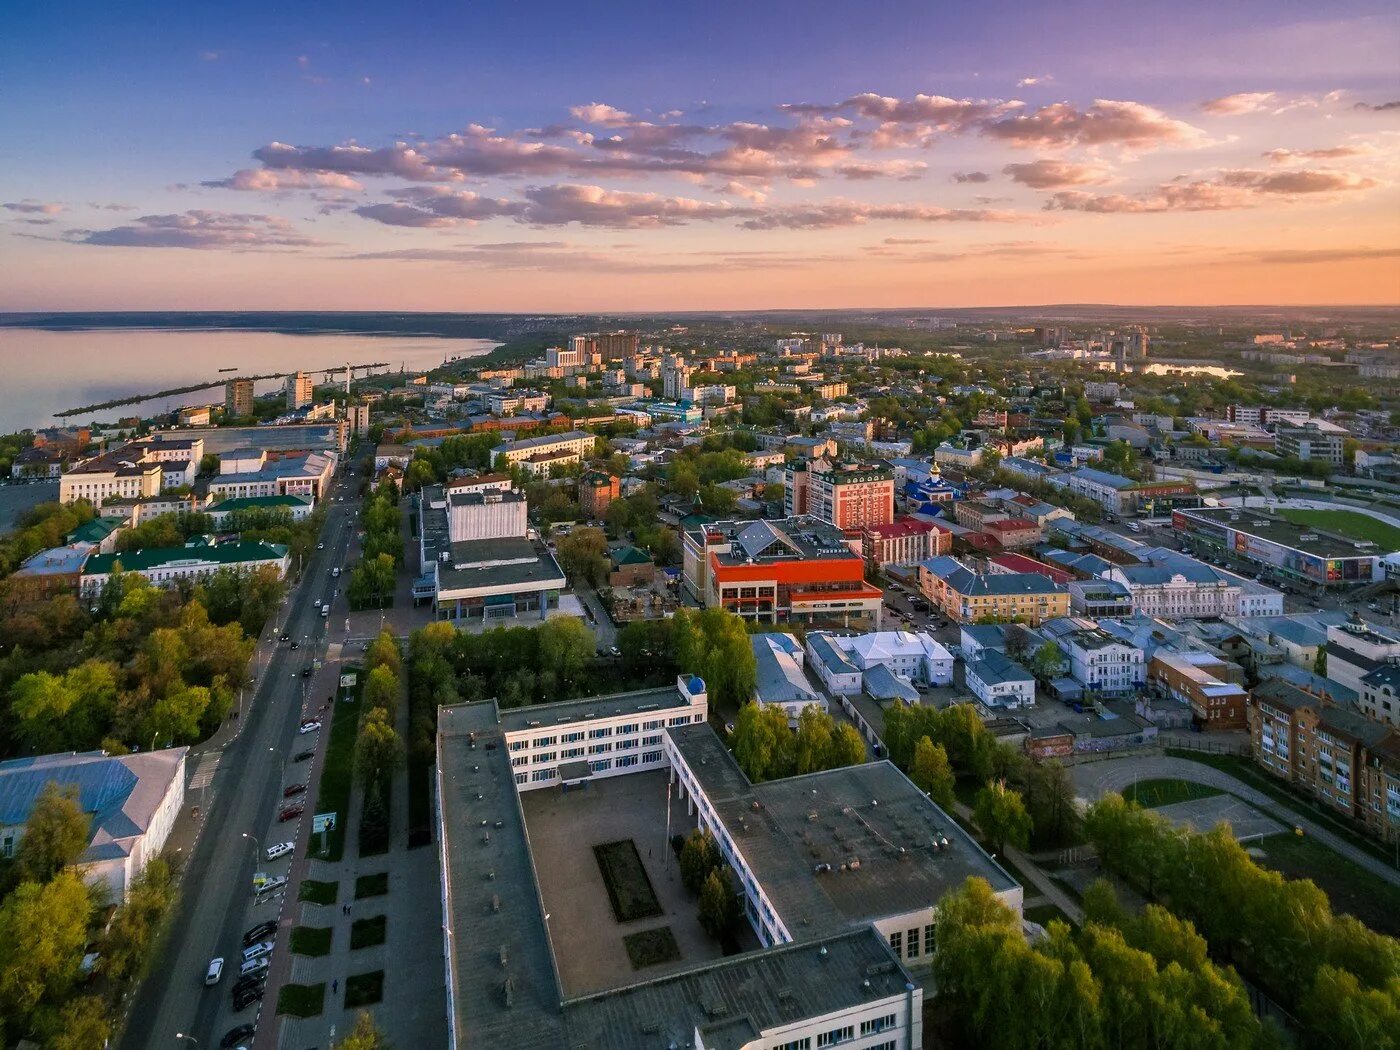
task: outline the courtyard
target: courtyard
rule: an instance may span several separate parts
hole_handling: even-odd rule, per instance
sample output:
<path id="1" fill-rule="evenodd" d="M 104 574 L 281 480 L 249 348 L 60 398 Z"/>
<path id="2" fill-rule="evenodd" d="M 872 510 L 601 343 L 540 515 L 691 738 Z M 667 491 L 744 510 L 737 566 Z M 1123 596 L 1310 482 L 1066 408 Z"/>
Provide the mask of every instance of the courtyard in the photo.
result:
<path id="1" fill-rule="evenodd" d="M 558 786 L 524 792 L 520 797 L 564 997 L 571 998 L 658 977 L 722 957 L 720 945 L 699 925 L 697 903 L 682 885 L 678 861 L 667 840 L 667 770 L 661 770 L 599 780 L 565 793 Z M 594 849 L 631 841 L 657 903 L 649 916 L 619 922 Z M 683 801 L 672 797 L 670 835 L 685 835 L 694 827 Z M 632 938 L 633 954 L 643 959 L 638 943 L 666 946 L 651 957 L 673 960 L 634 967 L 626 939 Z M 747 925 L 740 933 L 745 949 L 758 945 Z M 670 929 L 675 947 L 658 931 Z"/>

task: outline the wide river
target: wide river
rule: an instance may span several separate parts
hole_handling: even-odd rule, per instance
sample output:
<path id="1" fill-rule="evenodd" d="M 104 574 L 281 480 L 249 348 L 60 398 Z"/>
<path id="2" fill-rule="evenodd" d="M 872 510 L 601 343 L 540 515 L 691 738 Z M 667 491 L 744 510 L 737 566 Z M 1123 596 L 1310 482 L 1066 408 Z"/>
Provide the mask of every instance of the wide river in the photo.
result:
<path id="1" fill-rule="evenodd" d="M 61 331 L 0 327 L 0 433 L 66 423 L 89 423 L 89 416 L 54 419 L 55 412 L 124 397 L 226 378 L 300 370 L 315 372 L 337 366 L 388 362 L 393 369 L 426 370 L 452 358 L 483 356 L 499 344 L 491 340 L 400 336 L 371 336 L 336 334 L 292 334 L 231 330 L 124 329 Z M 94 412 L 91 417 L 106 422 L 131 414 L 151 415 L 180 406 L 223 402 L 223 388 L 216 386 L 206 390 Z M 280 379 L 258 382 L 259 394 L 281 386 Z"/>

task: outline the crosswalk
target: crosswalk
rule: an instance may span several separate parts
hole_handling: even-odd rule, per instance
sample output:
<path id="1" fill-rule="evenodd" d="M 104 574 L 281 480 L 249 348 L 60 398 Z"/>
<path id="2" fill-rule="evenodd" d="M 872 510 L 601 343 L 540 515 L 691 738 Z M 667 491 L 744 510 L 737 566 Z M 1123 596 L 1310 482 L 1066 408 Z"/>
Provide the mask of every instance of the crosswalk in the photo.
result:
<path id="1" fill-rule="evenodd" d="M 194 790 L 201 790 L 210 786 L 220 763 L 222 756 L 221 750 L 201 755 L 189 782 L 189 789 Z"/>

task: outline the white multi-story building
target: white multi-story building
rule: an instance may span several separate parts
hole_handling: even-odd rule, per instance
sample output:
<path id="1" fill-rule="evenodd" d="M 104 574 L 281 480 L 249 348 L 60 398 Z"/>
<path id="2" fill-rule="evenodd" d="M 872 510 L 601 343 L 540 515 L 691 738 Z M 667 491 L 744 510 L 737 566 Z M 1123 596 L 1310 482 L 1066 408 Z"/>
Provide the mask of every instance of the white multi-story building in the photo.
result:
<path id="1" fill-rule="evenodd" d="M 1145 565 L 1115 566 L 1108 572 L 1108 578 L 1126 586 L 1131 594 L 1134 612 L 1148 617 L 1169 619 L 1204 618 L 1239 615 L 1240 587 L 1223 578 L 1207 565 L 1186 558 L 1183 563 L 1171 565 Z"/>
<path id="2" fill-rule="evenodd" d="M 1016 709 L 1035 705 L 1035 681 L 1030 672 L 998 650 L 984 649 L 979 658 L 967 664 L 965 670 L 965 681 L 969 690 L 989 707 L 1001 707 Z"/>
<path id="3" fill-rule="evenodd" d="M 223 569 L 247 574 L 265 567 L 275 568 L 280 576 L 285 576 L 291 562 L 285 545 L 258 542 L 212 543 L 210 537 L 198 537 L 180 548 L 153 548 L 92 556 L 84 566 L 79 586 L 83 598 L 93 598 L 99 595 L 115 570 L 138 573 L 157 586 L 168 587 L 183 581 L 204 581 Z"/>
<path id="4" fill-rule="evenodd" d="M 865 634 L 848 636 L 817 632 L 808 633 L 808 652 L 813 656 L 814 666 L 823 681 L 845 683 L 845 679 L 835 677 L 844 671 L 844 663 L 839 661 L 835 667 L 827 667 L 825 658 L 830 654 L 825 646 L 814 647 L 813 642 L 820 638 L 842 654 L 852 667 L 862 675 L 880 665 L 910 682 L 929 687 L 943 687 L 952 683 L 954 657 L 944 646 L 926 632 L 878 631 Z M 833 692 L 859 691 L 860 684 L 857 680 L 855 690 L 832 689 Z"/>
<path id="5" fill-rule="evenodd" d="M 1081 630 L 1057 638 L 1057 644 L 1068 662 L 1070 675 L 1087 690 L 1109 695 L 1126 695 L 1140 690 L 1146 682 L 1146 664 L 1144 651 L 1100 630 Z"/>
<path id="6" fill-rule="evenodd" d="M 1326 648 L 1326 675 L 1329 680 L 1361 694 L 1363 677 L 1381 667 L 1400 665 L 1400 633 L 1356 619 L 1342 625 L 1328 626 Z"/>
<path id="7" fill-rule="evenodd" d="M 591 433 L 576 430 L 557 434 L 548 434 L 501 443 L 491 450 L 493 464 L 502 455 L 509 465 L 521 464 L 529 468 L 529 461 L 539 461 L 538 457 L 550 457 L 565 453 L 571 462 L 579 462 L 585 456 L 591 454 L 596 444 L 596 437 Z"/>
<path id="8" fill-rule="evenodd" d="M 153 497 L 166 490 L 193 483 L 204 446 L 203 438 L 171 438 L 156 436 L 132 441 L 114 450 L 76 464 L 68 473 L 61 476 L 59 500 L 64 503 L 85 499 L 97 506 L 112 498 L 135 499 Z"/>
<path id="9" fill-rule="evenodd" d="M 501 491 L 493 488 L 476 491 L 452 490 L 447 495 L 450 534 L 453 542 L 527 536 L 527 503 L 523 493 L 512 490 Z"/>
<path id="10" fill-rule="evenodd" d="M 507 416 L 533 412 L 544 412 L 548 407 L 550 398 L 546 394 L 533 390 L 520 390 L 489 394 L 487 398 L 488 409 L 494 414 Z"/>

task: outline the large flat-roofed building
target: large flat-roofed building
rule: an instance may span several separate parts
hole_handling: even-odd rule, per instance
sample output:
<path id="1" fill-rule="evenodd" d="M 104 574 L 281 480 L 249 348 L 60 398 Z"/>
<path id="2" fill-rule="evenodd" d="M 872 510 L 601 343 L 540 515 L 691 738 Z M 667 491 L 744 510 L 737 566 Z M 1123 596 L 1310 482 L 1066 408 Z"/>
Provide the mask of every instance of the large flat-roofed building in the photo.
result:
<path id="1" fill-rule="evenodd" d="M 808 516 L 775 520 L 714 522 L 683 531 L 683 580 L 686 588 L 704 607 L 721 607 L 749 619 L 772 623 L 798 623 L 879 627 L 883 592 L 864 580 L 865 561 L 842 531 Z"/>
<path id="2" fill-rule="evenodd" d="M 89 558 L 83 568 L 80 581 L 81 594 L 85 597 L 100 595 L 115 568 L 140 574 L 157 586 L 172 586 L 182 581 L 204 580 L 222 570 L 249 573 L 265 567 L 275 568 L 280 576 L 285 576 L 290 564 L 288 549 L 284 545 L 261 542 L 212 543 L 208 537 L 198 537 L 181 547 L 133 550 L 112 554 L 95 555 Z"/>
<path id="3" fill-rule="evenodd" d="M 951 618 L 960 623 L 974 623 L 986 619 L 1022 622 L 1035 625 L 1046 619 L 1069 615 L 1069 594 L 1067 588 L 1038 573 L 1003 572 L 982 574 L 974 572 L 956 558 L 944 556 L 930 559 L 919 566 L 919 590 L 932 602 L 936 604 Z"/>
<path id="4" fill-rule="evenodd" d="M 1326 676 L 1328 680 L 1360 694 L 1364 677 L 1381 667 L 1400 667 L 1400 633 L 1365 621 L 1357 615 L 1344 624 L 1327 626 L 1326 635 Z"/>
<path id="5" fill-rule="evenodd" d="M 253 448 L 269 453 L 324 451 L 343 452 L 347 447 L 350 428 L 348 420 L 333 420 L 270 425 L 200 429 L 181 427 L 170 428 L 161 432 L 161 436 L 168 438 L 201 437 L 204 441 L 204 452 L 221 455 L 236 449 Z"/>
<path id="6" fill-rule="evenodd" d="M 250 461 L 241 454 L 221 458 L 220 473 L 209 481 L 208 493 L 211 500 L 292 495 L 305 496 L 316 502 L 326 495 L 338 461 L 338 454 L 333 452 L 313 452 L 269 460 L 260 449 Z"/>
<path id="7" fill-rule="evenodd" d="M 1320 588 L 1341 588 L 1357 586 L 1383 579 L 1384 571 L 1380 558 L 1386 553 L 1373 543 L 1354 541 L 1314 527 L 1296 524 L 1277 516 L 1237 508 L 1224 507 L 1173 511 L 1173 528 L 1185 536 L 1196 549 L 1218 562 L 1261 566 L 1283 581 Z"/>
<path id="8" fill-rule="evenodd" d="M 453 621 L 499 621 L 530 614 L 542 621 L 558 604 L 559 595 L 568 582 L 557 562 L 528 526 L 526 501 L 520 493 L 494 488 L 444 490 L 443 486 L 426 486 L 418 493 L 421 577 L 413 584 L 414 601 L 431 601 L 438 619 Z"/>
<path id="9" fill-rule="evenodd" d="M 1278 455 L 1305 461 L 1322 461 L 1340 469 L 1344 458 L 1344 440 L 1347 435 L 1344 430 L 1327 430 L 1313 423 L 1296 426 L 1280 426 L 1275 433 L 1275 451 Z"/>
<path id="10" fill-rule="evenodd" d="M 752 786 L 706 722 L 705 683 L 682 675 L 674 688 L 501 711 L 491 702 L 441 708 L 436 742 L 450 1048 L 495 1044 L 528 1050 L 605 1047 L 620 1050 L 689 1046 L 741 1050 L 849 1045 L 865 1050 L 922 1048 L 922 990 L 910 973 L 932 960 L 936 901 L 974 875 L 985 878 L 1005 902 L 1019 912 L 1022 889 L 951 820 L 887 761 Z M 679 835 L 687 822 L 710 831 L 731 870 L 758 947 L 729 957 L 680 962 L 650 979 L 629 971 L 581 993 L 568 987 L 571 937 L 564 924 L 590 924 L 589 915 L 547 915 L 541 866 L 549 861 L 533 853 L 538 792 L 566 811 L 572 791 L 632 772 L 669 778 Z M 621 933 L 600 892 L 595 937 Z M 611 751 L 562 760 L 563 748 L 613 743 Z M 590 788 L 601 793 L 620 786 L 615 780 Z M 587 841 L 588 826 L 568 832 Z M 522 792 L 529 792 L 530 832 Z"/>
<path id="11" fill-rule="evenodd" d="M 1193 722 L 1202 729 L 1211 730 L 1239 729 L 1246 727 L 1246 707 L 1250 693 L 1242 686 L 1227 679 L 1230 669 L 1227 661 L 1210 653 L 1199 651 L 1172 652 L 1164 648 L 1157 648 L 1148 666 L 1148 676 L 1157 689 L 1169 697 L 1187 704 L 1191 710 Z"/>
<path id="12" fill-rule="evenodd" d="M 520 465 L 533 472 L 538 472 L 530 463 L 547 463 L 546 470 L 554 466 L 580 462 L 582 458 L 593 451 L 597 439 L 592 433 L 576 430 L 558 434 L 548 434 L 506 442 L 491 448 L 492 463 L 504 455 L 507 465 Z"/>
<path id="13" fill-rule="evenodd" d="M 1085 467 L 1054 479 L 1054 484 L 1062 484 L 1070 491 L 1099 503 L 1106 511 L 1119 516 L 1160 515 L 1181 507 L 1199 507 L 1200 499 L 1193 484 L 1188 481 L 1139 481 L 1105 471 Z"/>
<path id="14" fill-rule="evenodd" d="M 132 883 L 163 848 L 184 800 L 186 746 L 121 756 L 111 756 L 102 751 L 53 754 L 0 762 L 0 857 L 14 857 L 33 806 L 49 783 L 75 789 L 82 812 L 91 818 L 87 846 L 76 862 L 87 882 L 107 886 L 113 903 L 123 902 Z"/>

